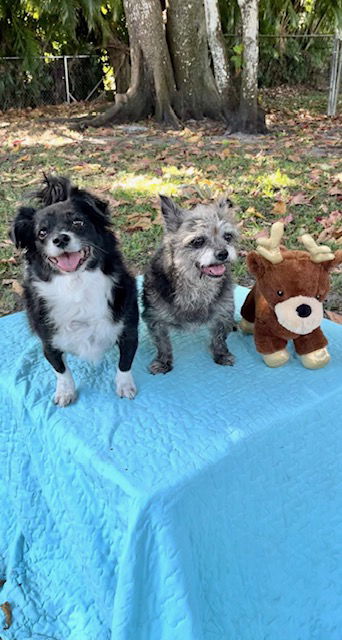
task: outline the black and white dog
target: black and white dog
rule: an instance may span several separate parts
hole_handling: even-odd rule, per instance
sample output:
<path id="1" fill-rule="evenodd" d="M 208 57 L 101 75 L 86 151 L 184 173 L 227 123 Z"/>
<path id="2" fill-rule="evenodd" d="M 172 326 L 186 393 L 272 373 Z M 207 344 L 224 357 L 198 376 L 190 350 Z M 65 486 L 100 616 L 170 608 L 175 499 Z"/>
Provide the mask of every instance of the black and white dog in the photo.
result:
<path id="1" fill-rule="evenodd" d="M 138 310 L 135 280 L 127 271 L 110 225 L 108 205 L 88 192 L 72 185 L 67 178 L 59 177 L 45 177 L 45 184 L 36 195 L 40 203 L 39 208 L 21 207 L 18 211 L 12 227 L 12 237 L 17 247 L 25 250 L 25 263 L 24 291 L 27 311 L 32 330 L 37 333 L 42 342 L 45 356 L 54 369 L 57 377 L 57 384 L 54 400 L 59 406 L 65 406 L 74 401 L 76 397 L 74 380 L 63 355 L 69 352 L 89 361 L 98 361 L 110 347 L 118 342 L 120 358 L 115 381 L 117 394 L 121 397 L 133 398 L 136 393 L 131 367 L 138 343 Z"/>

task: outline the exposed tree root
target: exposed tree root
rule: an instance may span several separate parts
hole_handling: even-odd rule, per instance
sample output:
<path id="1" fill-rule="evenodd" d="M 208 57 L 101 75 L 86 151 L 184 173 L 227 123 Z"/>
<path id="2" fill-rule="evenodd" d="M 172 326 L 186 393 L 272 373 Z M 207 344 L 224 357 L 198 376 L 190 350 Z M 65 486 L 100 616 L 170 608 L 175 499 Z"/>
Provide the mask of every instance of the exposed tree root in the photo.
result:
<path id="1" fill-rule="evenodd" d="M 239 132 L 249 134 L 267 134 L 268 130 L 266 126 L 265 117 L 265 111 L 259 107 L 258 109 L 256 122 L 249 118 L 248 115 L 240 112 L 235 113 L 230 116 L 229 123 L 229 132 L 232 133 Z"/>
<path id="2" fill-rule="evenodd" d="M 117 94 L 115 104 L 102 113 L 93 117 L 88 117 L 70 120 L 70 128 L 74 130 L 84 130 L 90 126 L 96 128 L 114 124 L 118 124 L 126 122 L 134 122 L 145 118 L 152 114 L 152 105 L 150 100 L 146 94 L 138 90 L 134 91 L 128 90 L 126 94 Z"/>

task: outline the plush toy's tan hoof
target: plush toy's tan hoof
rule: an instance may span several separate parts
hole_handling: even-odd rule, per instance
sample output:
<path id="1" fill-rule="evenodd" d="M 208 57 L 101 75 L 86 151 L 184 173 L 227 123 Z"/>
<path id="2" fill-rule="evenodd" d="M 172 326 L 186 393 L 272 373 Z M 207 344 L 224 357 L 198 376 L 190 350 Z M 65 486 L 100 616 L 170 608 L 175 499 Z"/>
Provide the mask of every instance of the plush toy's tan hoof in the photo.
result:
<path id="1" fill-rule="evenodd" d="M 263 358 L 266 365 L 273 368 L 282 366 L 283 365 L 288 361 L 290 357 L 288 351 L 287 353 L 286 349 L 282 349 L 271 354 L 262 355 Z"/>
<path id="2" fill-rule="evenodd" d="M 326 347 L 319 349 L 307 354 L 300 356 L 303 366 L 310 369 L 318 369 L 324 367 L 330 360 L 330 355 Z"/>
<path id="3" fill-rule="evenodd" d="M 239 324 L 239 327 L 242 332 L 246 334 L 253 334 L 254 332 L 254 323 L 252 323 L 243 318 L 242 318 Z"/>

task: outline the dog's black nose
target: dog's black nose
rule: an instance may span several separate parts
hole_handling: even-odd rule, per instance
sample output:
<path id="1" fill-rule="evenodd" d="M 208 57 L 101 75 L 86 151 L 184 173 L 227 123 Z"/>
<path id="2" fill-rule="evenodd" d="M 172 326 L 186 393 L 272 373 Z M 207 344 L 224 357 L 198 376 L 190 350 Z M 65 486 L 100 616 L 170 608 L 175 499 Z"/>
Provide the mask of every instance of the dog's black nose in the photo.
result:
<path id="1" fill-rule="evenodd" d="M 297 313 L 301 318 L 305 318 L 309 316 L 312 312 L 312 310 L 310 306 L 306 304 L 300 304 L 296 309 Z"/>
<path id="2" fill-rule="evenodd" d="M 70 240 L 70 236 L 68 234 L 62 233 L 61 233 L 53 239 L 53 243 L 57 246 L 61 248 L 62 248 L 66 247 Z"/>
<path id="3" fill-rule="evenodd" d="M 228 256 L 228 251 L 226 250 L 221 250 L 215 253 L 215 258 L 220 261 L 222 261 L 222 262 L 226 260 Z"/>

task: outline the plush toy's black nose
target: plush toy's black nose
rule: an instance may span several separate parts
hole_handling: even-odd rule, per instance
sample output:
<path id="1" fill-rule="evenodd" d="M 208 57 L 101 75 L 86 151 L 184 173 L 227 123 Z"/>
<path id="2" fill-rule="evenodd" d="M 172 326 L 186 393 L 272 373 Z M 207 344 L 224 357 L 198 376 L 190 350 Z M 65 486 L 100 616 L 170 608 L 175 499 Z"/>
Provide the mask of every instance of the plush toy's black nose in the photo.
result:
<path id="1" fill-rule="evenodd" d="M 58 247 L 62 248 L 66 247 L 70 240 L 70 236 L 68 234 L 62 233 L 61 233 L 53 239 L 53 243 Z"/>
<path id="2" fill-rule="evenodd" d="M 226 260 L 228 256 L 228 251 L 226 250 L 221 250 L 215 253 L 215 258 L 220 261 L 222 262 Z"/>
<path id="3" fill-rule="evenodd" d="M 306 304 L 300 304 L 296 309 L 297 313 L 301 318 L 305 318 L 309 316 L 312 312 L 312 310 L 310 306 Z"/>

